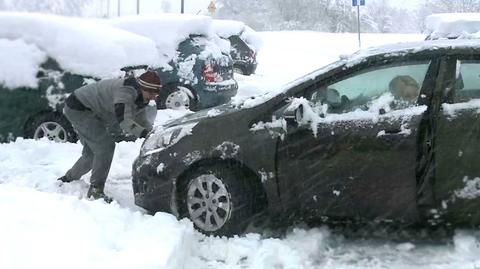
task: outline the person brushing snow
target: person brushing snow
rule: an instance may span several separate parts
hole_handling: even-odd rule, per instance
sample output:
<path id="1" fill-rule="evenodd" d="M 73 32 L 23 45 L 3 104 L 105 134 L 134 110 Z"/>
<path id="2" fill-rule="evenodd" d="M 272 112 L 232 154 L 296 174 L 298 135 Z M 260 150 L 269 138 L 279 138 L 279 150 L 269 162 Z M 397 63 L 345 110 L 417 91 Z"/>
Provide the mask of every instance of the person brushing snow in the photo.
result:
<path id="1" fill-rule="evenodd" d="M 109 172 L 115 149 L 115 142 L 145 137 L 152 128 L 154 119 L 148 119 L 147 113 L 149 102 L 157 97 L 162 87 L 158 74 L 154 71 L 147 71 L 136 78 L 132 76 L 125 78 L 104 80 L 84 86 L 76 90 L 68 97 L 63 111 L 65 116 L 71 123 L 83 147 L 81 156 L 67 173 L 57 180 L 64 182 L 71 182 L 79 179 L 91 170 L 90 186 L 87 194 L 87 198 L 102 199 L 110 203 L 112 199 L 104 194 L 105 183 Z M 115 133 L 122 135 L 113 135 Z"/>

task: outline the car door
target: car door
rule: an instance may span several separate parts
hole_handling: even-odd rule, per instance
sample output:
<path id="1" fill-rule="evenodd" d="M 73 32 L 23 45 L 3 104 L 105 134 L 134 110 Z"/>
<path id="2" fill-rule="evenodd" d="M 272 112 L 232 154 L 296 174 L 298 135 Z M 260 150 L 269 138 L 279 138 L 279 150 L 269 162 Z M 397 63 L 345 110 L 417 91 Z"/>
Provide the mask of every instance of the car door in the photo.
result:
<path id="1" fill-rule="evenodd" d="M 435 192 L 440 211 L 446 215 L 446 219 L 451 222 L 476 224 L 480 223 L 480 166 L 477 161 L 480 153 L 480 56 L 476 55 L 451 57 L 447 61 L 449 68 L 448 78 L 443 85 L 443 97 L 436 126 L 434 143 L 435 161 Z"/>
<path id="2" fill-rule="evenodd" d="M 313 90 L 306 89 L 302 97 L 307 100 L 308 104 L 303 101 L 304 122 L 289 123 L 285 137 L 279 143 L 277 158 L 278 174 L 282 200 L 291 211 L 299 211 L 307 217 L 329 216 L 333 217 L 384 218 L 399 218 L 412 221 L 417 220 L 416 203 L 416 181 L 417 135 L 426 110 L 425 101 L 426 95 L 422 93 L 431 89 L 432 80 L 424 78 L 434 76 L 437 65 L 430 64 L 430 59 L 415 61 L 381 62 L 378 66 L 371 64 L 363 69 L 337 76 L 316 84 Z M 415 88 L 416 94 L 413 100 L 402 99 L 395 88 L 397 84 Z"/>

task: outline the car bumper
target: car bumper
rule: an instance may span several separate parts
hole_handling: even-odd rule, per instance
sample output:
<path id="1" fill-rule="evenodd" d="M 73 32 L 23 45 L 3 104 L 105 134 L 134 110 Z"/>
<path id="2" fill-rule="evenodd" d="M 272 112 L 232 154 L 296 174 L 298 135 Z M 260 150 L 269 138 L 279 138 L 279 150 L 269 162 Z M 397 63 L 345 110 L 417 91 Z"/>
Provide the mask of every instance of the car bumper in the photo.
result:
<path id="1" fill-rule="evenodd" d="M 234 67 L 237 68 L 241 69 L 244 75 L 250 75 L 256 72 L 257 64 L 256 62 L 248 62 L 242 61 L 238 61 L 234 63 Z"/>
<path id="2" fill-rule="evenodd" d="M 233 79 L 230 80 L 216 83 L 206 83 L 203 91 L 196 92 L 199 96 L 202 107 L 203 108 L 211 107 L 226 103 L 234 96 L 236 95 L 238 90 L 238 86 L 237 82 Z"/>
<path id="3" fill-rule="evenodd" d="M 152 213 L 161 211 L 178 215 L 175 199 L 175 193 L 176 191 L 174 181 L 160 174 L 150 175 L 147 173 L 135 172 L 132 179 L 134 194 L 134 200 L 136 205 L 143 208 Z M 139 170 L 148 171 L 145 169 L 141 169 Z"/>

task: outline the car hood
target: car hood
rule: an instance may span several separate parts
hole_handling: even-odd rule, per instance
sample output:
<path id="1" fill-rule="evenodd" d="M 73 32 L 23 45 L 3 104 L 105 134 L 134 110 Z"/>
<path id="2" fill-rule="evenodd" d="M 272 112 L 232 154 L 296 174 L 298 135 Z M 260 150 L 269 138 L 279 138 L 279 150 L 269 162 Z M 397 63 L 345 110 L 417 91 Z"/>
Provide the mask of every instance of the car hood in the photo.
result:
<path id="1" fill-rule="evenodd" d="M 234 112 L 239 110 L 231 104 L 225 104 L 219 106 L 199 111 L 195 113 L 192 113 L 176 119 L 170 121 L 163 125 L 163 128 L 168 128 L 200 121 L 207 118 L 213 118 L 233 113 Z"/>

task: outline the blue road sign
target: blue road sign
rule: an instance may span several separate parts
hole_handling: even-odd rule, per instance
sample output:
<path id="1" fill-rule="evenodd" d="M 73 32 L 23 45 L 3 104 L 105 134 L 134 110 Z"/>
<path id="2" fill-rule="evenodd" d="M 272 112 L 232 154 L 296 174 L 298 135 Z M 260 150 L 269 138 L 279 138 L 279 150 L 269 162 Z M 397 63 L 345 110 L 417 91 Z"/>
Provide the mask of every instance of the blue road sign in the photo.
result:
<path id="1" fill-rule="evenodd" d="M 352 6 L 364 6 L 365 4 L 365 0 L 352 0 Z"/>

